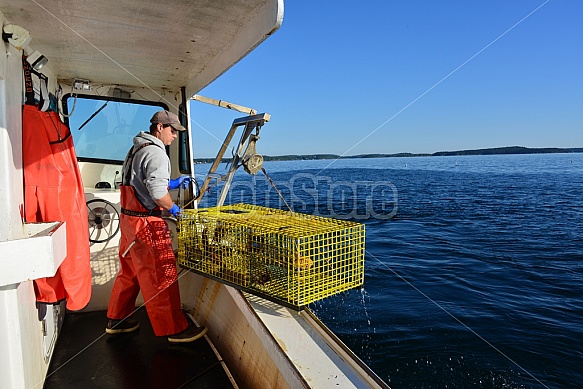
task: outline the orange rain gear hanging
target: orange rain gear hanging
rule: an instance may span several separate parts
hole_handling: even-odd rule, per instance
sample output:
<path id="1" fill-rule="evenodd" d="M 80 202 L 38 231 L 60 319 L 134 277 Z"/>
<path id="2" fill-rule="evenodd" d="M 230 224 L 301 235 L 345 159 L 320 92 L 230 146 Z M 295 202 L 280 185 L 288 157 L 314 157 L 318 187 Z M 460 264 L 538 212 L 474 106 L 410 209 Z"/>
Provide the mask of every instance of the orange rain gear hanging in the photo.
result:
<path id="1" fill-rule="evenodd" d="M 34 281 L 37 302 L 54 303 L 66 299 L 66 308 L 72 310 L 79 310 L 87 305 L 91 296 L 92 275 L 90 262 L 88 216 L 83 185 L 69 128 L 63 123 L 55 112 L 43 112 L 33 105 L 23 105 L 23 153 L 25 196 L 25 222 L 45 222 L 66 221 L 67 254 L 54 277 L 42 278 Z"/>
<path id="2" fill-rule="evenodd" d="M 129 316 L 134 312 L 136 299 L 141 290 L 152 327 L 156 336 L 164 336 L 178 333 L 189 327 L 181 307 L 180 295 L 177 277 L 176 261 L 172 246 L 172 242 L 167 223 L 160 216 L 147 216 L 153 213 L 145 208 L 136 197 L 132 185 L 120 185 L 122 213 L 120 217 L 121 236 L 119 250 L 119 257 L 121 266 L 113 287 L 107 315 L 111 319 L 123 319 Z M 160 214 L 160 209 L 155 209 L 156 213 Z"/>

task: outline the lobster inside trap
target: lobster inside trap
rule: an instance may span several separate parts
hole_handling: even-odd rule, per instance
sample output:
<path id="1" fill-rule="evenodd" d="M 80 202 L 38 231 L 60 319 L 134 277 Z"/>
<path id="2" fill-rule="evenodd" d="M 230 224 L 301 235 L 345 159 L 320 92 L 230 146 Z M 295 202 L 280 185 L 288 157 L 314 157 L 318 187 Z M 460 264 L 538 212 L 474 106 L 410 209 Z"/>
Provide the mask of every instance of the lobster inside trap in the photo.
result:
<path id="1" fill-rule="evenodd" d="M 179 263 L 182 267 L 224 283 L 296 309 L 334 294 L 363 285 L 364 278 L 365 229 L 363 224 L 291 212 L 245 204 L 237 204 L 183 211 L 178 225 Z"/>

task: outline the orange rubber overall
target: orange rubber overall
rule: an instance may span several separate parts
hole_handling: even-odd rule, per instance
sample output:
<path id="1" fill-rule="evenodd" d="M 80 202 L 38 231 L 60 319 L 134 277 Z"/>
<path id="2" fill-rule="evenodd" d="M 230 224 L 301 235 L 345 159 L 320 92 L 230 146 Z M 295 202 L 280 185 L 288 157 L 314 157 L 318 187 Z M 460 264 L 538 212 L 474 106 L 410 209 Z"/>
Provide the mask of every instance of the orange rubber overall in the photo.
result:
<path id="1" fill-rule="evenodd" d="M 68 127 L 63 123 L 55 112 L 43 112 L 33 105 L 23 105 L 23 153 L 24 175 L 24 215 L 26 222 L 45 222 L 66 221 L 66 241 L 67 255 L 54 276 L 34 280 L 34 287 L 37 301 L 47 303 L 55 303 L 65 299 L 67 310 L 80 310 L 87 305 L 91 297 L 92 275 L 90 260 L 88 215 L 83 185 L 71 134 Z"/>
<path id="2" fill-rule="evenodd" d="M 175 260 L 169 229 L 165 221 L 159 216 L 129 216 L 122 212 L 120 219 L 121 237 L 119 251 L 119 258 L 121 267 L 114 284 L 108 310 L 107 317 L 111 319 L 122 319 L 132 314 L 135 309 L 135 302 L 140 290 L 144 299 L 148 315 L 155 334 L 159 337 L 178 333 L 189 327 L 181 307 L 180 297 Z M 132 186 L 121 185 L 121 205 L 123 209 L 143 213 L 149 212 L 136 197 Z"/>

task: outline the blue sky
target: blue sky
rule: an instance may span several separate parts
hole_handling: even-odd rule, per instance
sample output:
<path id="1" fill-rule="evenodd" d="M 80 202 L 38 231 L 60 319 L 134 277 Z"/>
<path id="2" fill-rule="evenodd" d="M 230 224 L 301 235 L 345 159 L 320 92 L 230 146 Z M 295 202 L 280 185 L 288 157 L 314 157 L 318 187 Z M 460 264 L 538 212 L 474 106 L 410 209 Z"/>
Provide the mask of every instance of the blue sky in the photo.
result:
<path id="1" fill-rule="evenodd" d="M 507 146 L 546 147 L 583 147 L 583 0 L 447 1 L 323 1 L 289 0 L 285 3 L 284 22 L 277 32 L 215 82 L 201 91 L 201 95 L 244 105 L 272 115 L 272 120 L 264 126 L 257 146 L 260 153 L 267 155 L 331 153 L 341 155 L 408 152 L 417 153 Z M 233 119 L 242 115 L 236 112 L 198 103 L 191 103 L 196 131 L 195 148 L 196 157 L 214 157 Z"/>

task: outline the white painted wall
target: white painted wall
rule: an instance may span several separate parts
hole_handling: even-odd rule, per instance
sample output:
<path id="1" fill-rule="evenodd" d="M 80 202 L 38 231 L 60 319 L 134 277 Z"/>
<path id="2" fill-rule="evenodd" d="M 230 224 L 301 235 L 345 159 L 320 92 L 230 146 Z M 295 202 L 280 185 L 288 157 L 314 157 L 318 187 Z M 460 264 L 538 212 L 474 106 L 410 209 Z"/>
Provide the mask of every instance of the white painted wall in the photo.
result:
<path id="1" fill-rule="evenodd" d="M 49 361 L 43 357 L 43 340 L 42 325 L 36 305 L 32 280 L 7 285 L 0 285 L 0 388 L 21 389 L 42 388 Z M 0 215 L 2 219 L 0 226 L 0 243 L 23 238 L 25 234 L 21 216 L 23 201 L 22 146 L 22 93 L 23 80 L 21 56 L 22 52 L 3 42 L 0 46 Z M 4 15 L 0 12 L 0 25 L 6 24 Z M 4 268 L 0 268 L 1 272 L 8 271 Z"/>
<path id="2" fill-rule="evenodd" d="M 22 237 L 22 226 L 19 209 L 23 202 L 22 156 L 21 150 L 22 138 L 22 123 L 21 119 L 22 105 L 22 75 L 21 52 L 9 45 L 3 44 L 0 50 L 0 170 L 0 214 L 4 219 L 0 226 L 0 241 Z M 4 25 L 4 17 L 0 12 L 0 20 Z"/>

